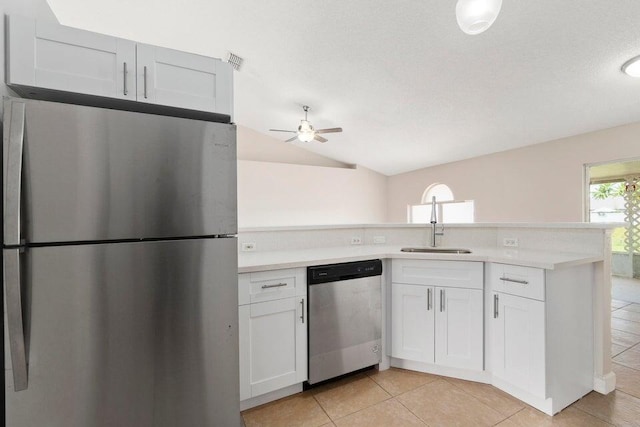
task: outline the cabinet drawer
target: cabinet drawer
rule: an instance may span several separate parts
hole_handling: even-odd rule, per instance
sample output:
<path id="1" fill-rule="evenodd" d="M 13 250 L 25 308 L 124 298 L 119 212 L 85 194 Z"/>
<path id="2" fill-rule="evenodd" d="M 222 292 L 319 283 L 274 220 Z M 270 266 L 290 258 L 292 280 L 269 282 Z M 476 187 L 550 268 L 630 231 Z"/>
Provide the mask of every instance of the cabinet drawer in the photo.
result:
<path id="1" fill-rule="evenodd" d="M 306 295 L 306 272 L 304 268 L 299 268 L 295 269 L 288 269 L 247 273 L 239 274 L 239 305 L 243 305 L 251 303 L 274 300 L 295 296 Z"/>
<path id="2" fill-rule="evenodd" d="M 503 264 L 492 263 L 490 266 L 490 280 L 493 291 L 529 298 L 541 301 L 545 301 L 545 277 L 543 269 Z"/>
<path id="3" fill-rule="evenodd" d="M 483 262 L 455 261 L 417 260 L 405 259 L 394 259 L 392 262 L 392 282 L 396 283 L 415 284 L 429 286 L 452 287 L 478 289 L 483 289 Z"/>

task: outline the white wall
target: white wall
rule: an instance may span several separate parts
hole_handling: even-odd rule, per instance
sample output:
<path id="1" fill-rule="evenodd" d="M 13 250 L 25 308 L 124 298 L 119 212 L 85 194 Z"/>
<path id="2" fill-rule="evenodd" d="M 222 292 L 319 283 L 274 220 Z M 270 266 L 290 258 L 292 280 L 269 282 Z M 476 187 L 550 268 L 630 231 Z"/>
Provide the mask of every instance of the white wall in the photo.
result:
<path id="1" fill-rule="evenodd" d="M 387 190 L 388 198 L 387 219 L 391 222 L 406 222 L 406 205 L 419 203 L 423 192 L 428 185 L 437 181 L 449 185 L 457 199 L 475 199 L 476 222 L 574 222 L 583 220 L 583 164 L 594 163 L 640 157 L 640 122 L 622 126 L 480 157 L 424 169 L 389 177 Z"/>
<path id="2" fill-rule="evenodd" d="M 0 0 L 0 14 L 2 17 L 0 24 L 0 45 L 5 47 L 5 15 L 15 14 L 34 18 L 38 20 L 57 23 L 57 19 L 51 10 L 46 0 Z M 0 57 L 0 97 L 8 95 L 13 96 L 17 96 L 5 85 L 5 57 L 3 53 Z M 1 120 L 3 107 L 0 102 L 0 122 Z"/>
<path id="3" fill-rule="evenodd" d="M 386 176 L 362 167 L 353 169 L 238 160 L 238 219 L 240 228 L 263 226 L 371 223 L 386 222 Z"/>
<path id="4" fill-rule="evenodd" d="M 267 226 L 336 224 L 357 224 L 386 222 L 386 176 L 364 168 L 351 166 L 306 150 L 296 145 L 238 125 L 237 143 L 238 149 L 238 221 L 241 228 Z"/>

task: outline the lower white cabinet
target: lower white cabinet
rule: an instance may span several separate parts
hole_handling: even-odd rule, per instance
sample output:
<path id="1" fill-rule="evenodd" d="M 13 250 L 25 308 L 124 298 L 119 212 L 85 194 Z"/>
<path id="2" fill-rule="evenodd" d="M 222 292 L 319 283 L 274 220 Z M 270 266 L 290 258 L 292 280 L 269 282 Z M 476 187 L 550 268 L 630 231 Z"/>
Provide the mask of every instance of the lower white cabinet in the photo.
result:
<path id="1" fill-rule="evenodd" d="M 446 261 L 394 260 L 392 267 L 393 282 L 391 294 L 391 356 L 400 359 L 435 364 L 443 366 L 481 371 L 483 367 L 483 263 Z"/>
<path id="2" fill-rule="evenodd" d="M 477 370 L 483 370 L 483 291 L 476 289 L 444 288 L 436 288 L 439 303 L 435 313 L 435 363 L 439 365 Z"/>
<path id="3" fill-rule="evenodd" d="M 487 313 L 489 325 L 490 364 L 493 385 L 548 414 L 553 415 L 591 391 L 594 385 L 592 296 L 593 270 L 589 264 L 552 270 L 495 263 L 487 265 L 492 307 Z"/>
<path id="4" fill-rule="evenodd" d="M 240 295 L 249 295 L 252 288 L 264 291 L 259 297 L 258 302 L 248 303 L 248 297 L 239 299 L 247 303 L 239 306 L 240 399 L 245 400 L 303 382 L 307 379 L 307 310 L 306 287 L 301 285 L 305 280 L 304 269 L 280 270 L 241 274 L 239 279 Z M 298 295 L 291 296 L 291 290 Z"/>
<path id="5" fill-rule="evenodd" d="M 491 347 L 493 376 L 542 398 L 545 398 L 545 306 L 544 302 L 502 293 L 494 293 L 494 310 L 492 324 L 492 338 Z"/>
<path id="6" fill-rule="evenodd" d="M 432 300 L 434 288 L 426 286 L 392 283 L 392 357 L 429 363 L 434 363 L 434 349 L 435 343 L 433 335 L 435 320 Z"/>

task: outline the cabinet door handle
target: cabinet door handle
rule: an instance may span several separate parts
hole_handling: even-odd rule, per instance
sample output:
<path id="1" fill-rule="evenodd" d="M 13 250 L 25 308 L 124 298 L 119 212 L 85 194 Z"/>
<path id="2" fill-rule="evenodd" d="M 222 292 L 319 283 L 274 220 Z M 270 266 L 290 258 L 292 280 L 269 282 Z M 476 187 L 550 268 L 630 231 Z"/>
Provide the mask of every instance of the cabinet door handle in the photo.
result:
<path id="1" fill-rule="evenodd" d="M 429 287 L 427 290 L 427 311 L 430 311 L 432 308 L 432 291 Z"/>
<path id="2" fill-rule="evenodd" d="M 147 91 L 147 66 L 144 66 L 143 69 L 143 80 L 144 94 L 144 98 L 146 99 L 148 98 Z"/>
<path id="3" fill-rule="evenodd" d="M 123 93 L 125 96 L 128 95 L 127 78 L 128 71 L 127 70 L 127 64 L 125 61 L 123 64 L 123 72 L 124 76 L 123 81 Z"/>
<path id="4" fill-rule="evenodd" d="M 261 288 L 264 289 L 274 288 L 287 286 L 287 283 L 278 283 L 276 284 L 262 285 Z"/>
<path id="5" fill-rule="evenodd" d="M 529 282 L 525 280 L 513 279 L 505 277 L 501 277 L 499 280 L 503 281 L 516 283 L 523 284 L 528 284 Z"/>
<path id="6" fill-rule="evenodd" d="M 445 297 L 445 293 L 444 289 L 441 289 L 440 292 L 440 312 L 443 312 L 445 309 L 445 305 L 444 301 Z"/>
<path id="7" fill-rule="evenodd" d="M 305 317 L 304 302 L 304 298 L 303 298 L 300 303 L 301 305 L 301 313 L 302 313 L 300 317 L 303 324 L 305 323 Z"/>
<path id="8" fill-rule="evenodd" d="M 499 302 L 499 296 L 498 294 L 494 294 L 494 317 L 493 315 L 494 319 L 499 317 L 499 310 L 498 306 Z"/>

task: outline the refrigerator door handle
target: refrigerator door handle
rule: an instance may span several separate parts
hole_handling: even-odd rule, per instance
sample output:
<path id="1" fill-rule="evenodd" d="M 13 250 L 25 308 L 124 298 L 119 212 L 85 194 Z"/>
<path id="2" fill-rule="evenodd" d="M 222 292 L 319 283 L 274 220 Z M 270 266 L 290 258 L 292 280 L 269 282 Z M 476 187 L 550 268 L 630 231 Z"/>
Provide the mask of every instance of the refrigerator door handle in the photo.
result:
<path id="1" fill-rule="evenodd" d="M 4 250 L 4 264 L 7 314 L 7 325 L 14 382 L 14 390 L 19 391 L 27 389 L 28 385 L 28 378 L 26 354 L 22 312 L 21 282 L 20 267 L 20 249 Z"/>
<path id="2" fill-rule="evenodd" d="M 11 109 L 10 112 L 10 120 L 8 124 L 8 143 L 4 167 L 5 180 L 4 191 L 4 237 L 6 245 L 20 245 L 20 217 L 21 195 L 21 181 L 24 143 L 25 111 L 25 104 L 21 102 L 10 102 Z"/>

